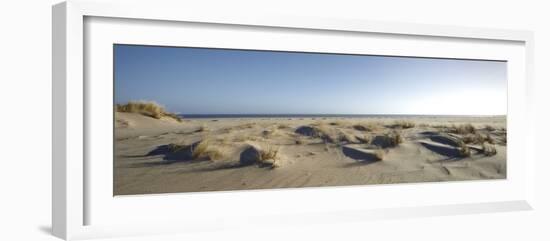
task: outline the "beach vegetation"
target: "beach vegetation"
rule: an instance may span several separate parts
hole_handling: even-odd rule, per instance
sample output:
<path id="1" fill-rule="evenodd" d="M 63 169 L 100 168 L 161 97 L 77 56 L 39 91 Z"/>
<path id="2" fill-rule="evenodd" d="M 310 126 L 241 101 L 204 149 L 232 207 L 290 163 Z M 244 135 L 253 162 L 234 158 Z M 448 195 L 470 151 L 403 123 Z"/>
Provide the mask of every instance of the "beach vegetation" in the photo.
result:
<path id="1" fill-rule="evenodd" d="M 263 167 L 267 166 L 273 168 L 280 167 L 277 163 L 279 149 L 271 145 L 267 144 L 266 144 L 257 150 L 257 155 L 256 160 L 257 164 L 258 164 Z"/>
<path id="2" fill-rule="evenodd" d="M 360 143 L 365 144 L 369 144 L 371 141 L 371 137 L 367 135 L 362 135 L 364 136 L 355 136 L 355 137 L 358 141 Z"/>
<path id="3" fill-rule="evenodd" d="M 131 101 L 125 104 L 116 104 L 116 112 L 138 113 L 152 118 L 159 119 L 163 117 L 167 117 L 172 118 L 180 122 L 182 121 L 182 118 L 176 114 L 167 112 L 163 106 L 155 102 L 151 101 Z"/>
<path id="4" fill-rule="evenodd" d="M 414 122 L 405 120 L 396 120 L 391 126 L 392 128 L 396 128 L 407 129 L 415 127 L 416 124 Z"/>
<path id="5" fill-rule="evenodd" d="M 376 159 L 376 160 L 380 161 L 384 159 L 385 157 L 386 152 L 382 149 L 376 149 L 374 152 L 374 156 Z"/>
<path id="6" fill-rule="evenodd" d="M 476 131 L 475 127 L 471 124 L 462 124 L 460 125 L 452 125 L 452 126 L 448 128 L 448 131 L 455 134 L 465 135 L 466 134 L 475 134 L 476 132 Z"/>
<path id="7" fill-rule="evenodd" d="M 391 147 L 395 147 L 402 143 L 403 143 L 403 138 L 400 132 L 396 131 L 393 132 L 385 135 L 389 138 L 390 144 Z"/>
<path id="8" fill-rule="evenodd" d="M 484 155 L 487 156 L 492 156 L 496 155 L 497 151 L 494 145 L 489 143 L 483 143 L 482 146 L 482 150 Z"/>
<path id="9" fill-rule="evenodd" d="M 467 144 L 476 144 L 480 145 L 484 143 L 485 142 L 487 142 L 491 144 L 494 144 L 495 141 L 493 137 L 492 138 L 490 134 L 483 135 L 479 133 L 474 133 L 476 134 L 467 134 L 463 136 L 462 137 L 462 141 Z"/>
<path id="10" fill-rule="evenodd" d="M 471 151 L 469 147 L 462 141 L 460 141 L 458 147 L 459 155 L 462 157 L 467 157 L 471 156 Z"/>
<path id="11" fill-rule="evenodd" d="M 191 155 L 193 159 L 196 159 L 200 157 L 203 157 L 207 150 L 209 146 L 209 141 L 207 140 L 203 140 L 191 146 Z"/>
<path id="12" fill-rule="evenodd" d="M 485 128 L 487 131 L 494 131 L 497 129 L 495 128 L 494 127 L 490 125 L 486 125 Z"/>

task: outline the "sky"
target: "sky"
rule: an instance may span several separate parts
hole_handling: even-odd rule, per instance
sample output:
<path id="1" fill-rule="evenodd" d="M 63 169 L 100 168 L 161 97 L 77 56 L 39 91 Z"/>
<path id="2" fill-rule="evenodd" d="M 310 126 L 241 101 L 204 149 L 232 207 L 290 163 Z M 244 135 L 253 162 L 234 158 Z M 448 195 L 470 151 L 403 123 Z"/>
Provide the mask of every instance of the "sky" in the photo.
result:
<path id="1" fill-rule="evenodd" d="M 165 106 L 168 111 L 183 114 L 401 114 L 424 115 L 505 115 L 507 111 L 507 89 L 506 62 L 493 61 L 379 56 L 267 51 L 126 45 L 115 44 L 114 49 L 114 73 L 115 103 L 143 100 L 154 101 Z"/>

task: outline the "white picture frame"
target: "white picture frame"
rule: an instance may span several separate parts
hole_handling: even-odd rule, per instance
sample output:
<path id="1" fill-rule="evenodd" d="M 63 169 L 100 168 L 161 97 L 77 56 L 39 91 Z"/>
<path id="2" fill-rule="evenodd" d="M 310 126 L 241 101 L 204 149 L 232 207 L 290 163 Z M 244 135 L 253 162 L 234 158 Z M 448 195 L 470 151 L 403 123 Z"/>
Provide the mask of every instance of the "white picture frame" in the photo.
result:
<path id="1" fill-rule="evenodd" d="M 187 232 L 225 228 L 241 223 L 285 225 L 301 222 L 319 223 L 409 217 L 521 210 L 530 210 L 533 202 L 535 157 L 533 153 L 534 132 L 530 117 L 532 113 L 533 34 L 528 31 L 488 29 L 463 27 L 382 22 L 344 19 L 325 19 L 272 15 L 260 13 L 246 15 L 210 15 L 207 11 L 188 8 L 184 2 L 164 1 L 130 3 L 121 1 L 102 2 L 72 0 L 53 6 L 53 125 L 52 220 L 53 234 L 64 239 L 77 239 L 131 235 Z M 313 32 L 317 35 L 337 34 L 370 34 L 403 38 L 426 38 L 430 41 L 452 42 L 456 44 L 483 43 L 488 52 L 481 51 L 481 45 L 476 47 L 480 51 L 475 55 L 459 48 L 453 52 L 460 57 L 476 56 L 483 59 L 484 55 L 499 58 L 498 43 L 513 46 L 509 56 L 517 70 L 509 81 L 509 134 L 511 150 L 508 156 L 514 165 L 507 166 L 513 173 L 504 181 L 485 181 L 456 183 L 377 185 L 364 188 L 355 186 L 349 187 L 233 192 L 218 192 L 202 194 L 149 195 L 145 197 L 114 198 L 103 194 L 101 198 L 96 198 L 97 189 L 102 187 L 88 169 L 101 167 L 92 162 L 90 143 L 101 139 L 87 139 L 90 132 L 90 122 L 98 123 L 103 119 L 113 120 L 108 114 L 90 115 L 94 108 L 90 101 L 101 86 L 87 82 L 86 68 L 90 68 L 89 51 L 86 41 L 120 41 L 99 28 L 86 29 L 87 19 L 110 19 L 146 26 L 152 30 L 163 24 L 175 26 L 179 24 L 203 24 L 210 26 L 223 26 L 224 31 L 237 31 L 231 28 L 251 28 L 260 33 L 268 30 Z M 410 200 L 410 202 L 374 200 L 371 208 L 360 208 L 361 196 L 377 192 L 383 197 L 398 197 L 404 195 L 430 194 L 439 191 L 446 185 L 458 194 L 471 192 L 477 194 L 463 199 L 453 199 L 452 195 L 446 200 L 434 201 Z M 257 209 L 253 206 L 247 211 L 237 203 L 248 200 L 255 202 L 271 202 L 283 197 L 301 201 L 292 204 L 300 210 L 294 210 L 284 202 L 272 210 Z M 345 208 L 327 206 L 322 202 L 312 205 L 306 201 L 315 198 L 322 200 L 328 196 L 339 197 L 336 201 L 354 197 L 358 201 L 349 203 Z M 220 199 L 235 204 L 231 210 L 204 212 L 204 208 Z M 145 40 L 139 34 L 124 40 L 140 43 L 168 45 L 172 42 L 169 37 L 159 42 L 153 38 Z M 99 24 L 110 24 L 120 30 L 131 28 L 124 24 L 111 23 L 107 20 Z M 482 192 L 493 189 L 497 191 L 490 196 Z M 438 52 L 430 52 L 430 56 L 437 58 Z M 194 209 L 182 208 L 183 203 Z M 150 208 L 156 204 L 165 208 Z M 85 38 L 91 33 L 98 37 Z M 445 48 L 442 44 L 431 49 Z M 132 218 L 121 218 L 133 213 Z M 139 215 L 150 220 L 145 222 Z M 289 48 L 282 45 L 276 48 Z M 98 221 L 90 220 L 95 216 Z M 140 210 L 138 217 L 135 210 Z"/>

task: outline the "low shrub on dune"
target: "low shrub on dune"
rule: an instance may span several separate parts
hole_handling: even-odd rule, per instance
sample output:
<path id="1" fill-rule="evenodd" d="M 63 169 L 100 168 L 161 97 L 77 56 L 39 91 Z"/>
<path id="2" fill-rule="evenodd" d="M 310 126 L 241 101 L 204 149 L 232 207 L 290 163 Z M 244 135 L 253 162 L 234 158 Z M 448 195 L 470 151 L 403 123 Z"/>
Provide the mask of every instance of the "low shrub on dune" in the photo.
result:
<path id="1" fill-rule="evenodd" d="M 462 157 L 467 157 L 471 156 L 471 151 L 469 147 L 463 142 L 461 141 L 458 146 L 459 155 Z"/>
<path id="2" fill-rule="evenodd" d="M 225 153 L 211 145 L 208 139 L 203 140 L 199 141 L 190 145 L 178 144 L 172 143 L 168 145 L 168 150 L 172 153 L 183 153 L 182 158 L 192 160 L 200 160 L 206 158 L 209 160 L 221 160 L 225 157 Z"/>
<path id="3" fill-rule="evenodd" d="M 452 133 L 464 135 L 465 134 L 476 134 L 476 130 L 474 126 L 471 124 L 463 124 L 461 125 L 454 125 L 448 128 L 448 131 Z"/>
<path id="4" fill-rule="evenodd" d="M 485 142 L 487 142 L 491 144 L 494 144 L 495 140 L 492 138 L 490 134 L 483 135 L 479 133 L 474 133 L 476 134 L 467 134 L 462 137 L 462 140 L 467 144 L 478 144 L 480 145 L 484 143 Z"/>
<path id="5" fill-rule="evenodd" d="M 355 137 L 358 141 L 360 143 L 365 144 L 369 144 L 371 141 L 371 137 L 367 135 L 362 135 L 364 136 L 355 136 Z"/>
<path id="6" fill-rule="evenodd" d="M 392 128 L 396 128 L 407 129 L 415 127 L 417 125 L 414 122 L 405 120 L 397 120 L 399 121 L 395 121 L 391 126 Z"/>
<path id="7" fill-rule="evenodd" d="M 258 151 L 258 161 L 261 162 L 268 160 L 275 160 L 277 156 L 278 152 L 278 149 L 270 145 L 266 145 Z"/>
<path id="8" fill-rule="evenodd" d="M 209 146 L 209 142 L 208 140 L 204 140 L 192 146 L 191 150 L 191 154 L 193 159 L 196 159 L 202 156 L 205 154 Z"/>
<path id="9" fill-rule="evenodd" d="M 182 121 L 181 117 L 173 113 L 167 112 L 164 107 L 157 103 L 152 101 L 131 101 L 126 104 L 116 104 L 116 111 L 118 112 L 137 113 L 157 119 L 159 119 L 166 116 L 174 119 L 178 121 Z"/>
<path id="10" fill-rule="evenodd" d="M 396 147 L 404 141 L 402 136 L 400 132 L 394 131 L 395 132 L 387 133 L 383 135 L 376 136 L 372 139 L 371 144 L 383 148 L 391 148 Z"/>
<path id="11" fill-rule="evenodd" d="M 355 136 L 345 132 L 341 132 L 338 138 L 340 142 L 349 143 L 357 143 L 358 141 L 359 140 Z"/>
<path id="12" fill-rule="evenodd" d="M 277 161 L 279 159 L 278 155 L 279 151 L 279 149 L 272 146 L 273 145 L 265 144 L 260 148 L 256 149 L 257 153 L 256 154 L 256 163 L 261 167 L 277 168 L 279 165 Z"/>
<path id="13" fill-rule="evenodd" d="M 497 152 L 495 146 L 491 144 L 487 143 L 483 143 L 482 146 L 482 150 L 485 156 L 491 156 L 496 155 Z"/>
<path id="14" fill-rule="evenodd" d="M 304 126 L 298 127 L 295 131 L 296 134 L 298 134 L 315 138 L 319 138 L 323 140 L 326 143 L 334 143 L 335 139 L 330 135 L 330 133 L 329 129 L 325 126 L 321 125 L 322 126 Z"/>

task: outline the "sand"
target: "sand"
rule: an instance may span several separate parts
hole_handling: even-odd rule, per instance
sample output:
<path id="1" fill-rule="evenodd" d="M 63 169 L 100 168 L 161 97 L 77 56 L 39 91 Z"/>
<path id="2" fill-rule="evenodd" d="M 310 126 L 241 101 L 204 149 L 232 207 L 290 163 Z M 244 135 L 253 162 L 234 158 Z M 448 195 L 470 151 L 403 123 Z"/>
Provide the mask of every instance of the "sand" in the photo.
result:
<path id="1" fill-rule="evenodd" d="M 231 118 L 209 119 L 184 119 L 182 123 L 167 117 L 156 119 L 138 114 L 116 112 L 115 117 L 114 195 L 215 191 L 359 185 L 497 179 L 506 178 L 506 117 L 431 117 L 397 118 Z M 466 144 L 471 153 L 470 157 L 462 155 L 456 141 L 473 135 L 453 133 L 452 125 L 472 124 L 478 136 L 491 137 L 485 142 L 492 142 L 497 154 L 491 155 L 484 153 L 481 143 L 474 142 Z M 254 151 L 268 149 L 276 151 L 277 156 L 264 162 L 250 161 L 250 154 L 255 158 Z M 189 153 L 196 148 L 197 142 L 207 140 L 208 152 L 217 154 L 192 158 Z M 403 142 L 394 147 L 386 147 L 382 141 L 384 134 L 399 133 Z M 408 128 L 393 125 L 404 121 L 414 123 L 414 127 Z M 182 149 L 174 150 L 169 144 L 176 144 Z M 383 159 L 379 160 L 376 155 L 382 155 Z M 318 131 L 322 129 L 323 133 L 310 133 Z"/>

